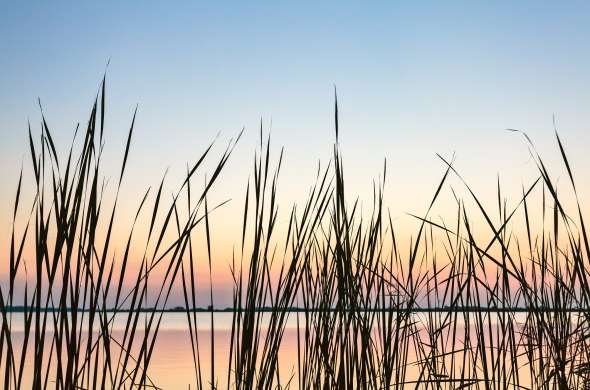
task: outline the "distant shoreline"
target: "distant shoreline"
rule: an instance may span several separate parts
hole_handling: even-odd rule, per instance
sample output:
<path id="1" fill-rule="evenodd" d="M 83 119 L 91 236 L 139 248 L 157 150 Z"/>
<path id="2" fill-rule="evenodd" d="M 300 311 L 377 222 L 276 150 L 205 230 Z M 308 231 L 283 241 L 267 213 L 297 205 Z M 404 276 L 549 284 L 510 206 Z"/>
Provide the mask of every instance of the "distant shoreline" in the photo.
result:
<path id="1" fill-rule="evenodd" d="M 553 308 L 549 307 L 541 308 L 513 307 L 515 308 L 505 307 L 434 307 L 430 308 L 417 307 L 413 308 L 371 309 L 357 309 L 358 312 L 391 312 L 404 313 L 408 312 L 413 313 L 509 313 L 513 312 L 520 313 L 526 312 L 547 313 L 555 312 L 568 313 L 577 313 L 590 312 L 590 308 Z M 228 307 L 224 308 L 204 308 L 202 307 L 187 309 L 183 307 L 174 307 L 165 309 L 143 308 L 136 310 L 111 308 L 94 310 L 95 312 L 124 313 L 132 312 L 151 313 L 187 313 L 199 312 L 208 313 L 226 313 L 245 312 L 250 311 L 244 308 L 240 309 Z M 17 306 L 4 308 L 5 313 L 21 313 L 34 311 L 47 312 L 61 312 L 62 309 L 53 307 L 43 308 Z M 319 312 L 337 312 L 342 310 L 334 308 L 326 309 L 306 309 L 297 307 L 293 307 L 285 311 L 288 312 L 314 313 Z M 282 311 L 267 307 L 255 308 L 252 312 L 265 312 Z M 78 308 L 76 312 L 90 312 L 89 309 Z M 66 312 L 72 312 L 72 308 L 67 308 Z M 350 310 L 343 310 L 346 312 L 352 311 Z"/>

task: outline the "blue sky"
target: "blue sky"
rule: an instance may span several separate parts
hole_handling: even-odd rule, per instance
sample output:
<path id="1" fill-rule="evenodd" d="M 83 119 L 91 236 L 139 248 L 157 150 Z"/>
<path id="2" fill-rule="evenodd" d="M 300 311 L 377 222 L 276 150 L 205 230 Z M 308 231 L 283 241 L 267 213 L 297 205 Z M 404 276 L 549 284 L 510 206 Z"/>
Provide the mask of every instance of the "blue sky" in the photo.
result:
<path id="1" fill-rule="evenodd" d="M 57 2 L 1 2 L 0 7 L 0 179 L 1 219 L 9 221 L 13 195 L 21 162 L 28 163 L 27 119 L 38 131 L 40 98 L 57 143 L 67 146 L 77 122 L 85 123 L 108 59 L 107 166 L 119 164 L 134 106 L 139 105 L 136 135 L 129 161 L 129 205 L 150 185 L 156 185 L 167 167 L 180 178 L 187 162 L 193 161 L 219 132 L 221 146 L 244 126 L 247 132 L 233 157 L 219 189 L 221 197 L 242 198 L 261 121 L 268 132 L 271 128 L 275 146 L 286 147 L 282 186 L 287 201 L 301 199 L 314 178 L 318 159 L 328 162 L 333 140 L 333 84 L 338 86 L 341 120 L 341 140 L 352 190 L 363 196 L 371 193 L 371 184 L 388 158 L 390 184 L 387 200 L 395 216 L 423 210 L 444 168 L 435 154 L 456 155 L 457 167 L 478 192 L 494 197 L 497 174 L 512 193 L 519 194 L 522 185 L 535 177 L 535 170 L 522 139 L 503 130 L 516 127 L 528 133 L 548 160 L 559 168 L 559 153 L 553 139 L 553 114 L 568 150 L 582 193 L 590 195 L 588 136 L 590 93 L 590 4 L 582 2 L 519 2 L 357 2 L 227 3 L 165 2 L 115 2 L 98 5 Z M 1 244 L 6 244 L 10 225 L 2 223 Z"/>

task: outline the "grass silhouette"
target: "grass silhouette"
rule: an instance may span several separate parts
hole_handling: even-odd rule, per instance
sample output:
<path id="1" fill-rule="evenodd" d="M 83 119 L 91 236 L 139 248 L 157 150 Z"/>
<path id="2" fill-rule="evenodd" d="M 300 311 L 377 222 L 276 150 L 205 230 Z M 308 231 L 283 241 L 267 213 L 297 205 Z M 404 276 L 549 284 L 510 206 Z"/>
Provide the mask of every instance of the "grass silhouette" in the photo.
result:
<path id="1" fill-rule="evenodd" d="M 153 199 L 147 191 L 141 200 L 122 255 L 112 257 L 110 247 L 119 191 L 131 147 L 136 111 L 131 122 L 113 206 L 108 210 L 102 201 L 103 181 L 101 168 L 105 110 L 105 82 L 104 78 L 85 130 L 76 132 L 75 140 L 81 141 L 80 151 L 71 146 L 66 160 L 60 160 L 49 128 L 43 116 L 40 142 L 35 141 L 29 126 L 30 151 L 35 182 L 33 206 L 21 236 L 13 230 L 10 243 L 8 283 L 0 286 L 0 370 L 5 388 L 22 389 L 26 362 L 32 362 L 32 388 L 91 389 L 157 388 L 158 380 L 149 375 L 151 358 L 159 352 L 154 348 L 172 289 L 180 285 L 183 299 L 186 317 L 195 377 L 185 379 L 199 389 L 218 388 L 221 377 L 229 388 L 357 388 L 361 389 L 408 388 L 515 388 L 581 389 L 590 387 L 590 286 L 588 278 L 590 246 L 571 166 L 557 131 L 556 139 L 576 202 L 573 211 L 566 210 L 546 167 L 530 139 L 523 133 L 539 174 L 511 210 L 498 183 L 498 210 L 487 210 L 450 161 L 439 156 L 446 169 L 423 215 L 412 215 L 420 223 L 407 251 L 401 250 L 391 217 L 383 205 L 386 167 L 375 186 L 371 213 L 363 215 L 358 200 L 351 202 L 346 198 L 344 164 L 339 144 L 338 105 L 335 99 L 335 141 L 329 165 L 320 168 L 302 209 L 292 206 L 286 233 L 279 237 L 277 188 L 283 152 L 276 159 L 261 131 L 252 174 L 245 189 L 241 242 L 232 262 L 233 298 L 229 353 L 224 367 L 216 367 L 214 296 L 210 286 L 210 354 L 205 354 L 199 343 L 194 229 L 204 227 L 209 279 L 213 265 L 209 213 L 223 204 L 210 206 L 207 198 L 240 138 L 241 132 L 217 158 L 212 173 L 201 191 L 195 192 L 191 182 L 211 155 L 211 143 L 188 171 L 168 206 L 162 201 L 163 178 Z M 469 212 L 464 200 L 456 197 L 456 218 L 451 222 L 434 220 L 430 214 L 450 176 L 460 179 L 477 211 Z M 280 354 L 287 323 L 294 316 L 297 324 L 296 368 L 284 378 Z M 151 215 L 146 243 L 132 242 L 136 222 L 141 211 Z M 147 307 L 148 279 L 157 266 L 165 276 L 155 295 L 155 304 Z M 128 266 L 132 244 L 144 247 L 139 270 L 130 276 Z M 471 222 L 477 215 L 493 235 L 487 242 L 477 238 Z M 535 225 L 531 218 L 533 193 L 541 195 L 542 226 Z M 34 282 L 25 284 L 22 305 L 16 292 L 17 275 L 33 272 Z M 522 218 L 527 233 L 523 239 L 507 229 L 516 218 Z M 16 226 L 23 185 L 21 173 L 16 192 L 13 222 Z M 34 247 L 34 267 L 25 269 L 24 247 Z M 22 337 L 15 337 L 15 318 L 22 318 Z M 116 318 L 126 324 L 120 335 L 112 330 Z M 210 373 L 202 369 L 204 360 L 210 361 Z M 123 285 L 126 277 L 135 281 L 129 288 Z"/>

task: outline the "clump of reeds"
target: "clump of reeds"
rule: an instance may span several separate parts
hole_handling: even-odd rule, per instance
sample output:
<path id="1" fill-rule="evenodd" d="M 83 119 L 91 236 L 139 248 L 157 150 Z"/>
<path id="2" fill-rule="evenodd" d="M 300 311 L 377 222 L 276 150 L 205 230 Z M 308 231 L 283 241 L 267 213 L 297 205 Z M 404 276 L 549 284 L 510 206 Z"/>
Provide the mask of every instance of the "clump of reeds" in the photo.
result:
<path id="1" fill-rule="evenodd" d="M 297 318 L 299 344 L 296 367 L 298 388 L 461 388 L 465 387 L 502 388 L 583 388 L 588 386 L 588 261 L 590 253 L 581 207 L 577 201 L 573 217 L 566 212 L 544 163 L 527 137 L 533 159 L 539 168 L 539 177 L 523 190 L 522 196 L 510 209 L 498 183 L 496 213 L 488 210 L 451 164 L 443 158 L 445 172 L 424 215 L 414 217 L 421 223 L 407 253 L 400 251 L 392 221 L 383 205 L 386 169 L 374 189 L 373 207 L 369 216 L 362 215 L 357 199 L 350 204 L 346 198 L 343 161 L 338 142 L 338 125 L 336 108 L 336 141 L 330 166 L 319 174 L 302 214 L 292 209 L 279 281 L 274 292 L 271 288 L 269 269 L 274 258 L 256 249 L 251 257 L 245 285 L 242 272 L 237 272 L 232 350 L 239 353 L 230 358 L 229 369 L 236 377 L 227 386 L 267 388 L 294 384 L 291 380 L 281 383 L 277 358 L 281 342 L 282 314 L 291 311 Z M 276 174 L 273 178 L 268 228 L 261 220 L 265 185 L 261 183 L 263 160 L 257 160 L 255 176 L 256 200 L 253 247 L 268 246 L 273 227 Z M 456 220 L 451 224 L 433 220 L 430 215 L 442 191 L 446 190 L 448 176 L 457 176 L 467 190 L 468 200 L 456 198 Z M 541 226 L 532 226 L 530 218 L 532 194 L 541 192 Z M 265 339 L 261 339 L 263 313 L 255 310 L 263 305 L 271 307 L 271 324 Z M 483 241 L 470 222 L 478 216 L 490 234 Z M 558 144 L 574 193 L 575 181 L 561 141 L 557 135 Z M 509 229 L 520 216 L 527 233 L 524 240 Z M 245 233 L 249 202 L 247 194 L 243 229 Z M 295 297 L 300 306 L 294 308 L 289 306 Z M 469 201 L 476 207 L 472 212 L 468 208 Z M 268 145 L 264 167 L 268 167 Z M 242 296 L 248 297 L 244 311 Z"/>
<path id="2" fill-rule="evenodd" d="M 162 319 L 172 289 L 179 284 L 183 295 L 196 377 L 186 379 L 198 388 L 217 388 L 221 377 L 229 388 L 352 388 L 373 389 L 396 388 L 588 388 L 590 381 L 590 290 L 589 277 L 590 245 L 570 163 L 558 135 L 557 142 L 576 201 L 572 210 L 563 202 L 545 164 L 525 135 L 539 173 L 515 203 L 505 199 L 498 183 L 496 208 L 487 208 L 450 161 L 440 157 L 445 171 L 424 214 L 415 216 L 419 228 L 404 250 L 385 204 L 386 164 L 374 187 L 372 210 L 364 215 L 358 200 L 351 197 L 345 186 L 344 162 L 339 144 L 337 103 L 335 109 L 336 140 L 329 165 L 319 170 L 303 208 L 291 207 L 285 234 L 279 236 L 277 188 L 283 153 L 273 159 L 269 139 L 264 143 L 261 129 L 259 150 L 254 155 L 253 179 L 246 183 L 241 239 L 231 267 L 234 284 L 232 323 L 227 367 L 216 367 L 214 296 L 210 287 L 210 355 L 203 354 L 199 345 L 197 314 L 196 245 L 192 234 L 197 226 L 204 225 L 210 284 L 213 252 L 210 234 L 210 206 L 206 198 L 238 141 L 230 142 L 202 189 L 194 193 L 193 178 L 212 149 L 209 145 L 191 168 L 168 206 L 162 206 L 163 178 L 154 197 L 147 191 L 140 201 L 135 220 L 144 212 L 150 220 L 146 242 L 133 241 L 134 221 L 123 254 L 113 255 L 110 238 L 117 216 L 117 196 L 122 185 L 133 132 L 134 113 L 112 206 L 106 206 L 101 164 L 105 116 L 105 86 L 104 79 L 79 146 L 73 142 L 66 159 L 61 161 L 44 116 L 39 142 L 29 134 L 35 189 L 29 218 L 18 237 L 13 228 L 9 258 L 8 286 L 0 285 L 0 367 L 5 388 L 23 388 L 25 362 L 33 361 L 31 388 L 116 388 L 157 387 L 157 379 L 147 375 Z M 297 354 L 294 367 L 286 366 L 279 358 L 288 321 L 294 315 L 297 325 Z M 456 218 L 448 222 L 431 217 L 441 194 L 450 190 L 456 199 Z M 149 276 L 158 267 L 165 276 L 157 291 L 150 291 Z M 22 334 L 17 337 L 12 313 L 17 305 L 22 305 Z M 128 269 L 132 248 L 141 248 L 138 271 Z M 22 188 L 22 173 L 16 192 L 13 225 L 17 225 Z M 447 181 L 454 175 L 468 194 L 463 200 Z M 30 273 L 21 298 L 16 295 L 17 276 Z M 540 221 L 533 222 L 533 196 L 540 197 Z M 28 244 L 34 248 L 32 260 L 25 269 L 24 250 Z M 117 317 L 126 323 L 121 335 L 112 329 Z M 510 230 L 517 222 L 526 228 L 524 237 Z M 201 361 L 210 359 L 210 372 L 203 372 Z M 148 295 L 156 297 L 152 304 L 146 305 Z M 474 219 L 484 221 L 475 230 Z"/>
<path id="3" fill-rule="evenodd" d="M 16 236 L 17 214 L 20 207 L 22 171 L 15 198 L 13 231 L 10 244 L 8 286 L 0 287 L 0 310 L 3 318 L 0 336 L 0 366 L 4 388 L 61 388 L 68 389 L 154 387 L 154 381 L 147 375 L 163 313 L 172 288 L 175 284 L 193 229 L 203 222 L 203 213 L 207 213 L 206 196 L 225 164 L 235 144 L 231 143 L 216 165 L 214 172 L 202 191 L 189 197 L 189 217 L 181 227 L 176 219 L 176 234 L 171 228 L 179 194 L 190 186 L 190 180 L 211 150 L 210 145 L 190 169 L 182 186 L 174 196 L 171 204 L 162 210 L 162 181 L 153 200 L 149 200 L 149 190 L 142 197 L 122 255 L 114 256 L 110 246 L 117 213 L 118 194 L 125 177 L 125 169 L 129 154 L 137 109 L 131 122 L 113 204 L 109 207 L 104 200 L 105 181 L 101 169 L 105 127 L 105 82 L 104 78 L 84 132 L 77 128 L 66 159 L 61 160 L 44 115 L 42 120 L 40 141 L 35 141 L 29 125 L 29 139 L 35 186 L 33 204 L 24 207 L 31 212 L 20 237 Z M 165 277 L 150 306 L 146 307 L 149 274 L 156 268 L 162 269 Z M 150 221 L 147 239 L 142 243 L 133 240 L 135 224 L 141 212 L 149 212 Z M 129 275 L 131 246 L 144 247 L 142 257 L 133 259 L 140 269 Z M 16 295 L 15 282 L 21 272 L 33 278 L 25 280 L 23 297 Z M 14 330 L 13 312 L 18 305 L 23 316 L 20 330 Z M 124 321 L 124 331 L 117 333 L 112 330 L 116 319 Z M 25 246 L 33 246 L 32 258 L 27 262 L 23 256 Z M 25 374 L 25 362 L 32 362 L 32 369 Z M 30 372 L 33 378 L 24 378 Z"/>

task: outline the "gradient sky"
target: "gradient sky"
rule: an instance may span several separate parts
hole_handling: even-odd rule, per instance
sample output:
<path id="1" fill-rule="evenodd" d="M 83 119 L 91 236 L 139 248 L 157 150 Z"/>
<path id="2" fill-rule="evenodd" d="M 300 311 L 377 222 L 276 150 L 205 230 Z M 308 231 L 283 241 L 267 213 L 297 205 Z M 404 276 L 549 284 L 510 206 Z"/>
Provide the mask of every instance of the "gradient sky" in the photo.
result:
<path id="1" fill-rule="evenodd" d="M 122 203 L 132 209 L 147 186 L 157 186 L 166 168 L 170 168 L 172 189 L 189 164 L 220 131 L 220 148 L 244 126 L 247 130 L 217 188 L 219 199 L 236 198 L 221 215 L 228 217 L 241 207 L 261 119 L 266 131 L 271 130 L 276 151 L 285 146 L 285 162 L 280 190 L 286 205 L 303 198 L 314 177 L 318 159 L 329 161 L 333 139 L 333 84 L 338 88 L 342 144 L 350 190 L 364 198 L 371 193 L 371 183 L 381 172 L 384 157 L 388 159 L 388 203 L 394 217 L 403 219 L 406 212 L 423 212 L 444 168 L 436 153 L 448 156 L 456 152 L 456 167 L 477 192 L 494 201 L 497 174 L 509 193 L 519 195 L 522 186 L 535 178 L 535 169 L 522 138 L 503 129 L 514 128 L 525 130 L 565 183 L 553 134 L 553 114 L 573 165 L 581 195 L 590 195 L 589 156 L 590 94 L 590 4 L 583 2 L 463 2 L 292 3 L 286 4 L 228 2 L 221 5 L 194 3 L 115 2 L 98 5 L 85 4 L 1 2 L 0 16 L 0 220 L 0 248 L 7 248 L 12 204 L 21 163 L 30 177 L 27 120 L 39 131 L 39 96 L 56 142 L 66 148 L 77 122 L 85 123 L 108 59 L 107 86 L 107 138 L 105 157 L 115 179 L 134 105 L 140 105 Z M 228 237 L 221 237 L 224 258 L 233 243 Z M 233 218 L 222 218 L 218 225 L 233 229 Z M 226 272 L 227 258 L 218 261 Z"/>

